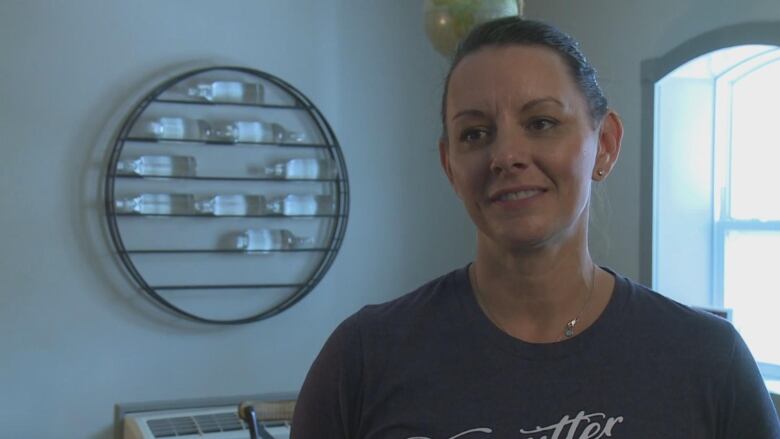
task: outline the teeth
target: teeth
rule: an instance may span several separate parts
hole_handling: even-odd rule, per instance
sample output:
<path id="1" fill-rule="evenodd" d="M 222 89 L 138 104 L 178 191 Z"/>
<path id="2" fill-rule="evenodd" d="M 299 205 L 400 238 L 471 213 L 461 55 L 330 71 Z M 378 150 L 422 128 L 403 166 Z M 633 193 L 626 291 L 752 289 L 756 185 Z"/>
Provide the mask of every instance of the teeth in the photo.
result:
<path id="1" fill-rule="evenodd" d="M 509 193 L 502 194 L 498 199 L 502 201 L 513 200 L 518 200 L 528 198 L 541 192 L 541 190 L 537 189 L 527 190 Z"/>

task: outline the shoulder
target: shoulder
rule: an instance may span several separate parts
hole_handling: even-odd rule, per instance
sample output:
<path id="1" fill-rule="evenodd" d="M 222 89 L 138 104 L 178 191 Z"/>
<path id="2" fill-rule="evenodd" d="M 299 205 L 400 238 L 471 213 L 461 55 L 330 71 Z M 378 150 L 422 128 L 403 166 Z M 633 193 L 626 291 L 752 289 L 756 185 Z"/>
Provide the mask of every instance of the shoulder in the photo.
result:
<path id="1" fill-rule="evenodd" d="M 626 304 L 628 310 L 639 314 L 643 318 L 674 326 L 683 325 L 689 328 L 699 328 L 720 331 L 732 332 L 733 328 L 730 322 L 716 315 L 701 308 L 692 307 L 681 303 L 647 287 L 615 273 L 616 283 L 616 290 L 621 289 L 621 293 L 626 295 Z"/>
<path id="2" fill-rule="evenodd" d="M 337 331 L 344 337 L 350 338 L 353 344 L 358 343 L 365 354 L 370 356 L 376 348 L 385 353 L 388 345 L 398 343 L 414 346 L 422 342 L 423 337 L 427 339 L 452 336 L 463 324 L 464 304 L 463 298 L 469 292 L 468 276 L 465 268 L 461 268 L 436 278 L 393 300 L 378 304 L 367 305 L 343 322 Z"/>
<path id="3" fill-rule="evenodd" d="M 653 290 L 615 273 L 616 283 L 615 293 L 622 295 L 621 318 L 625 326 L 631 327 L 647 346 L 656 346 L 671 354 L 677 354 L 682 356 L 703 355 L 709 360 L 723 365 L 727 364 L 732 356 L 739 337 L 735 329 L 729 321 L 710 312 L 680 303 Z"/>
<path id="4" fill-rule="evenodd" d="M 643 375 L 652 385 L 676 388 L 680 401 L 688 401 L 706 409 L 703 415 L 716 420 L 719 437 L 742 437 L 761 438 L 778 437 L 778 425 L 776 415 L 754 359 L 744 341 L 730 322 L 709 312 L 679 303 L 659 293 L 616 274 L 615 300 L 620 304 L 615 312 L 618 325 L 611 334 L 623 342 L 616 346 L 636 360 L 637 370 L 654 371 Z"/>
<path id="5" fill-rule="evenodd" d="M 336 349 L 344 350 L 361 344 L 366 337 L 376 342 L 376 337 L 384 337 L 407 330 L 423 321 L 429 321 L 443 315 L 449 315 L 453 308 L 460 306 L 460 298 L 464 288 L 469 288 L 466 268 L 460 268 L 427 282 L 414 290 L 406 293 L 395 299 L 383 303 L 367 305 L 341 322 L 334 331 L 326 344 Z"/>
<path id="6" fill-rule="evenodd" d="M 468 288 L 467 282 L 468 280 L 465 268 L 460 268 L 425 283 L 412 291 L 406 293 L 394 300 L 379 304 L 368 305 L 358 312 L 359 319 L 377 320 L 396 319 L 404 320 L 430 308 L 446 306 L 455 301 L 464 288 Z"/>

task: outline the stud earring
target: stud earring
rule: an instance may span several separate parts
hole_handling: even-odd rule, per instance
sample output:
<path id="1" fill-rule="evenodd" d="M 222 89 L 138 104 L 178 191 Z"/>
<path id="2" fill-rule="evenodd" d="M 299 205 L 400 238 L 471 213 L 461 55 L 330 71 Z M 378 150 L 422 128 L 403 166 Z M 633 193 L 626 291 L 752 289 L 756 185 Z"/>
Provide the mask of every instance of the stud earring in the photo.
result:
<path id="1" fill-rule="evenodd" d="M 597 174 L 599 177 L 603 177 L 605 175 L 605 171 L 601 169 L 599 169 L 598 171 L 597 169 Z"/>

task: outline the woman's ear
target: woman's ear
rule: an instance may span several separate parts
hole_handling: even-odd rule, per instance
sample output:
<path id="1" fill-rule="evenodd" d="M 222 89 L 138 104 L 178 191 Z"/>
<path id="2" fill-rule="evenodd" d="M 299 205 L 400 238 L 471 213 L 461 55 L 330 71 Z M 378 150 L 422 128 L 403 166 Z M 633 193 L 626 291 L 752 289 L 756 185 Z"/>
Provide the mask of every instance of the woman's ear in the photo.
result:
<path id="1" fill-rule="evenodd" d="M 592 178 L 597 181 L 603 180 L 610 173 L 616 162 L 621 148 L 623 132 L 623 126 L 622 121 L 617 113 L 609 109 L 601 124 L 598 142 L 598 149 Z"/>

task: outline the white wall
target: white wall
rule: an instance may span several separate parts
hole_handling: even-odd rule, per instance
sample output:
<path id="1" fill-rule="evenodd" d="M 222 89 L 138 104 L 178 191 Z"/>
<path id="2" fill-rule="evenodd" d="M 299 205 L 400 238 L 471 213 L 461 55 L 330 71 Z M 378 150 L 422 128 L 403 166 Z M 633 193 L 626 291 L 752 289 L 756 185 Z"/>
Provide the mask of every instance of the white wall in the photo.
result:
<path id="1" fill-rule="evenodd" d="M 333 327 L 363 304 L 394 298 L 432 277 L 466 263 L 473 251 L 473 231 L 439 169 L 436 150 L 438 101 L 445 64 L 425 40 L 419 1 L 313 0 L 166 0 L 107 1 L 5 0 L 0 3 L 0 321 L 0 437 L 110 438 L 114 403 L 297 390 L 312 359 Z M 295 307 L 267 321 L 235 327 L 215 327 L 190 323 L 164 313 L 141 296 L 118 268 L 102 228 L 98 178 L 107 146 L 99 137 L 114 110 L 141 84 L 167 68 L 200 59 L 225 61 L 256 68 L 284 78 L 312 99 L 331 122 L 343 148 L 351 178 L 352 208 L 346 239 L 338 258 L 320 285 Z"/>
<path id="2" fill-rule="evenodd" d="M 601 81 L 611 105 L 621 114 L 625 125 L 625 137 L 619 162 L 605 185 L 610 207 L 608 214 L 596 214 L 598 236 L 608 235 L 608 239 L 593 239 L 593 252 L 599 261 L 637 280 L 641 272 L 641 260 L 650 261 L 651 248 L 642 247 L 640 232 L 640 177 L 642 149 L 652 147 L 641 138 L 642 102 L 640 75 L 640 63 L 644 60 L 660 57 L 684 42 L 707 32 L 726 26 L 753 22 L 768 21 L 780 22 L 780 3 L 775 0 L 662 0 L 650 1 L 628 0 L 528 0 L 525 15 L 551 22 L 571 34 L 581 42 L 583 50 L 600 73 Z"/>

